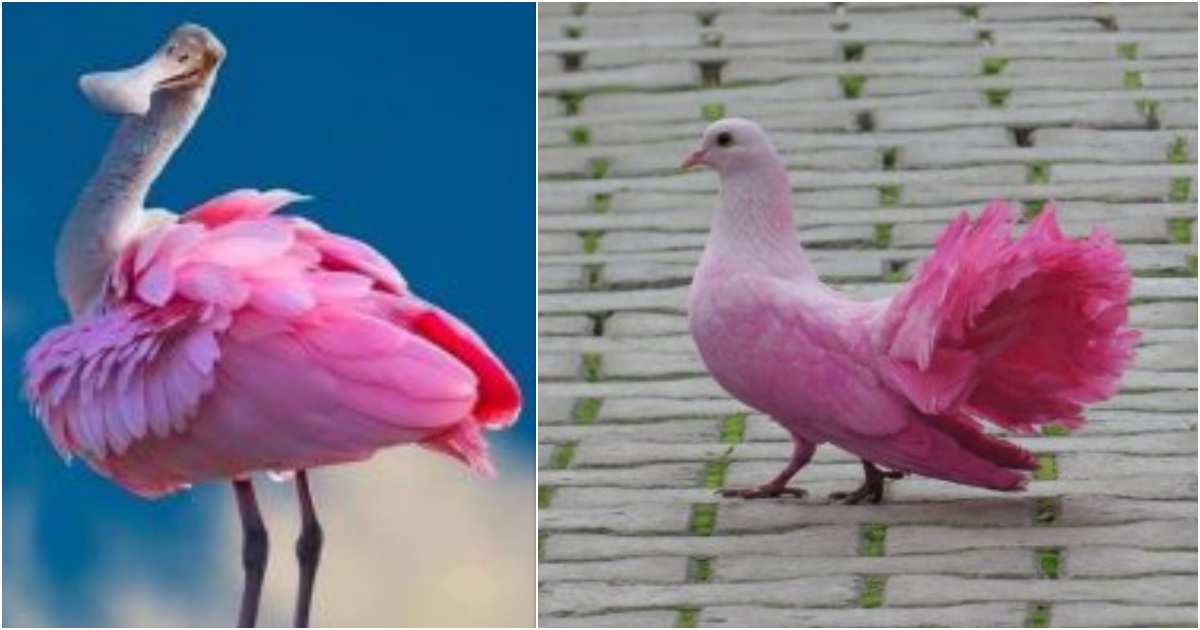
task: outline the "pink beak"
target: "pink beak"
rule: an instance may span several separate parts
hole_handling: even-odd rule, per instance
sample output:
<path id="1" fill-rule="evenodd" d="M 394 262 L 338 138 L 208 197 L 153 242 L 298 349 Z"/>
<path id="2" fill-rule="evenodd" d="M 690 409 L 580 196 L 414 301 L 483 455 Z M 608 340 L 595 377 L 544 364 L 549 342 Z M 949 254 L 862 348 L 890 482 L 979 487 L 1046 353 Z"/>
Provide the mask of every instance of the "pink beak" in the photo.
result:
<path id="1" fill-rule="evenodd" d="M 681 168 L 692 168 L 701 165 L 708 165 L 707 159 L 708 153 L 706 149 L 699 149 L 689 155 L 684 161 Z"/>

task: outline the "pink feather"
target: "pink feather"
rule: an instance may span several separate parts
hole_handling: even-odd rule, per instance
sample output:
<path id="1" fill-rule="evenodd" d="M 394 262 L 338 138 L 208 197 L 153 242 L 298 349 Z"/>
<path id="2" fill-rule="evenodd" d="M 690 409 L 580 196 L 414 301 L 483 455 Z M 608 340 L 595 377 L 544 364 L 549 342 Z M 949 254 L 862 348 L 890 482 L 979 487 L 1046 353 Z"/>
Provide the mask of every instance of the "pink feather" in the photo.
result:
<path id="1" fill-rule="evenodd" d="M 1082 406 L 1111 397 L 1118 389 L 1121 375 L 1132 359 L 1139 333 L 1125 328 L 1131 276 L 1118 249 L 1102 231 L 1082 240 L 1066 239 L 1057 225 L 1055 209 L 1049 204 L 1019 239 L 1009 238 L 1016 219 L 1006 203 L 992 202 L 975 222 L 963 214 L 939 238 L 936 249 L 910 283 L 892 300 L 883 315 L 872 339 L 883 358 L 883 376 L 925 413 L 936 414 L 959 409 L 1013 430 L 1030 431 L 1038 424 L 1060 422 L 1073 427 L 1082 425 Z"/>
<path id="2" fill-rule="evenodd" d="M 327 233 L 311 222 L 273 215 L 283 204 L 303 198 L 290 192 L 241 190 L 216 198 L 126 246 L 113 266 L 100 308 L 46 334 L 26 355 L 27 394 L 57 449 L 65 455 L 81 455 L 98 470 L 140 495 L 156 496 L 199 481 L 230 478 L 261 470 L 287 470 L 361 460 L 383 447 L 412 442 L 455 457 L 482 473 L 493 470 L 480 429 L 501 427 L 516 420 L 521 398 L 514 379 L 481 339 L 465 325 L 407 293 L 401 275 L 381 255 L 359 241 Z"/>
<path id="3" fill-rule="evenodd" d="M 974 220 L 965 212 L 950 222 L 913 279 L 890 300 L 858 302 L 822 283 L 803 250 L 795 231 L 788 174 L 764 131 L 750 120 L 724 119 L 708 127 L 702 145 L 685 164 L 713 166 L 721 176 L 721 204 L 689 295 L 689 321 L 702 358 L 718 383 L 737 398 L 783 424 L 797 444 L 790 471 L 764 488 L 776 493 L 819 443 L 831 443 L 884 467 L 1003 491 L 1023 488 L 1028 478 L 1020 472 L 1037 467 L 1034 454 L 982 430 L 981 419 L 1008 430 L 1030 431 L 1047 422 L 1082 427 L 1084 406 L 1115 395 L 1140 335 L 1127 326 L 1131 275 L 1117 246 L 1101 228 L 1082 240 L 1064 237 L 1053 207 L 1048 205 L 1019 238 L 1012 236 L 1017 217 L 1005 202 L 992 202 Z"/>

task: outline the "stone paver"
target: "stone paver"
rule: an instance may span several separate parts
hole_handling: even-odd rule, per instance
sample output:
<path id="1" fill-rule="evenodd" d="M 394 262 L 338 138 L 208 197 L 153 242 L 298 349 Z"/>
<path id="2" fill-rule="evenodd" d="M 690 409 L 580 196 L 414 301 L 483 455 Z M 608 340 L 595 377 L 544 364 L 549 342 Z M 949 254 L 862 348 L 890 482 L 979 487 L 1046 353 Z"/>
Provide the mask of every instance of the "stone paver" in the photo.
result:
<path id="1" fill-rule="evenodd" d="M 929 5 L 579 4 L 539 5 L 539 301 L 540 623 L 546 627 L 695 626 L 1196 626 L 1197 537 L 1196 14 L 1195 4 L 1005 4 Z M 1074 434 L 1016 437 L 1047 462 L 1025 494 L 1000 494 L 921 478 L 894 483 L 883 506 L 827 506 L 813 499 L 741 502 L 716 498 L 714 487 L 763 481 L 783 466 L 790 449 L 782 429 L 728 397 L 706 375 L 687 332 L 684 298 L 717 200 L 714 174 L 677 169 L 709 120 L 725 115 L 755 117 L 769 130 L 792 174 L 799 229 L 815 265 L 830 282 L 863 299 L 890 295 L 926 254 L 947 219 L 996 197 L 1010 197 L 1032 212 L 1044 199 L 1056 199 L 1066 232 L 1081 236 L 1101 222 L 1120 240 L 1135 274 L 1131 319 L 1144 333 L 1138 357 L 1119 396 L 1089 411 L 1090 427 Z M 854 457 L 826 446 L 797 480 L 817 496 L 856 484 L 860 473 Z"/>

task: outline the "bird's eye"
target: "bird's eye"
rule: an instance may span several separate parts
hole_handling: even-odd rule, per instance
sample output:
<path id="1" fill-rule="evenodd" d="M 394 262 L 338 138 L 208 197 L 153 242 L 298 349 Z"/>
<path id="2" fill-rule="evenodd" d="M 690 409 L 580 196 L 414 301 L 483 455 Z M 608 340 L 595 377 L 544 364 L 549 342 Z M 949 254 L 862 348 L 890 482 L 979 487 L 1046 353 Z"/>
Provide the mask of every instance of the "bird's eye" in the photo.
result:
<path id="1" fill-rule="evenodd" d="M 733 140 L 732 135 L 728 132 L 723 132 L 717 135 L 717 144 L 722 147 L 727 147 L 733 144 Z"/>
<path id="2" fill-rule="evenodd" d="M 179 62 L 182 63 L 186 63 L 190 57 L 190 55 L 186 53 L 183 53 L 179 58 Z"/>

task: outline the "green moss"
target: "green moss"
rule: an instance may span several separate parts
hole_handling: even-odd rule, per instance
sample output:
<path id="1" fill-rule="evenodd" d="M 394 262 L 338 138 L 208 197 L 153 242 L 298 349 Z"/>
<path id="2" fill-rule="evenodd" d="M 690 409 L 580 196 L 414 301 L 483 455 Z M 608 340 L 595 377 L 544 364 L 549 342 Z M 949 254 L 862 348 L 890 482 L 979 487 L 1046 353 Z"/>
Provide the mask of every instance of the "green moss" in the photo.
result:
<path id="1" fill-rule="evenodd" d="M 961 5 L 959 8 L 960 13 L 966 18 L 976 20 L 979 18 L 980 14 L 981 5 L 967 4 L 969 5 Z"/>
<path id="2" fill-rule="evenodd" d="M 747 415 L 743 413 L 727 415 L 722 423 L 721 432 L 721 442 L 727 444 L 734 444 L 741 443 L 744 438 Z"/>
<path id="3" fill-rule="evenodd" d="M 1191 231 L 1192 219 L 1188 218 L 1172 218 L 1168 220 L 1168 229 L 1170 242 L 1178 244 L 1185 244 L 1190 242 L 1191 238 Z"/>
<path id="4" fill-rule="evenodd" d="M 899 202 L 901 191 L 901 186 L 896 184 L 887 184 L 878 187 L 880 204 L 884 206 L 896 206 Z"/>
<path id="5" fill-rule="evenodd" d="M 889 247 L 892 239 L 893 224 L 874 224 L 874 245 L 876 249 L 885 249 Z"/>
<path id="6" fill-rule="evenodd" d="M 569 140 L 573 146 L 588 146 L 591 142 L 590 131 L 587 127 L 579 126 L 569 128 L 568 133 Z"/>
<path id="7" fill-rule="evenodd" d="M 677 627 L 682 628 L 693 628 L 697 627 L 697 621 L 699 613 L 699 608 L 691 607 L 678 609 L 678 623 Z"/>
<path id="8" fill-rule="evenodd" d="M 1041 454 L 1037 456 L 1038 467 L 1034 472 L 1032 477 L 1036 480 L 1043 481 L 1056 480 L 1058 476 L 1056 456 L 1052 454 Z"/>
<path id="9" fill-rule="evenodd" d="M 583 376 L 585 381 L 594 382 L 603 379 L 602 368 L 602 355 L 590 352 L 586 352 L 582 354 L 582 360 Z"/>
<path id="10" fill-rule="evenodd" d="M 1198 277 L 1197 260 L 1197 255 L 1193 254 L 1187 256 L 1187 262 L 1188 268 L 1192 277 Z"/>
<path id="11" fill-rule="evenodd" d="M 713 559 L 711 557 L 693 556 L 689 558 L 688 576 L 690 582 L 697 583 L 707 583 L 711 581 L 712 567 L 712 563 Z"/>
<path id="12" fill-rule="evenodd" d="M 1141 72 L 1137 71 L 1125 71 L 1123 79 L 1123 84 L 1125 89 L 1139 89 L 1143 87 Z"/>
<path id="13" fill-rule="evenodd" d="M 1032 628 L 1040 628 L 1049 627 L 1051 616 L 1051 604 L 1044 602 L 1039 602 L 1032 605 L 1029 613 L 1028 626 Z"/>
<path id="14" fill-rule="evenodd" d="M 725 482 L 725 476 L 730 462 L 727 456 L 723 456 L 708 462 L 705 469 L 704 478 L 704 487 L 711 489 L 718 489 L 723 487 Z"/>
<path id="15" fill-rule="evenodd" d="M 1035 551 L 1036 562 L 1041 576 L 1047 579 L 1058 579 L 1059 575 L 1061 558 L 1060 550 L 1056 549 L 1039 549 Z"/>
<path id="16" fill-rule="evenodd" d="M 1040 526 L 1048 526 L 1056 523 L 1059 515 L 1059 500 L 1055 497 L 1040 497 L 1036 499 L 1035 508 L 1035 523 Z"/>
<path id="17" fill-rule="evenodd" d="M 1001 57 L 988 57 L 983 59 L 982 64 L 982 74 L 989 76 L 993 76 L 1001 74 L 1009 63 L 1009 59 Z"/>
<path id="18" fill-rule="evenodd" d="M 842 47 L 843 57 L 844 61 L 859 61 L 863 58 L 866 46 L 862 41 L 851 41 L 849 42 L 845 42 Z"/>
<path id="19" fill-rule="evenodd" d="M 1042 429 L 1042 435 L 1050 437 L 1057 437 L 1068 436 L 1071 432 L 1069 428 L 1063 425 L 1055 423 L 1043 426 Z"/>
<path id="20" fill-rule="evenodd" d="M 577 39 L 581 37 L 583 33 L 583 28 L 579 26 L 565 26 L 563 30 L 565 37 L 572 39 Z"/>
<path id="21" fill-rule="evenodd" d="M 1171 202 L 1187 202 L 1190 193 L 1191 179 L 1187 177 L 1181 177 L 1171 179 L 1170 197 Z"/>
<path id="22" fill-rule="evenodd" d="M 597 214 L 605 214 L 610 211 L 611 205 L 612 195 L 609 193 L 596 193 L 592 199 L 592 210 Z"/>
<path id="23" fill-rule="evenodd" d="M 1028 166 L 1028 171 L 1027 175 L 1029 183 L 1036 184 L 1045 184 L 1049 182 L 1050 164 L 1046 161 L 1035 161 Z"/>
<path id="24" fill-rule="evenodd" d="M 590 3 L 584 2 L 576 2 L 571 5 L 572 14 L 576 16 L 581 16 L 587 12 Z"/>
<path id="25" fill-rule="evenodd" d="M 602 231 L 589 230 L 591 231 L 582 231 L 578 233 L 582 241 L 582 252 L 588 254 L 593 254 L 598 252 L 601 239 L 603 235 Z"/>
<path id="26" fill-rule="evenodd" d="M 689 530 L 692 534 L 700 536 L 710 536 L 714 528 L 717 515 L 718 507 L 716 503 L 701 503 L 692 505 L 691 515 L 689 523 Z"/>
<path id="27" fill-rule="evenodd" d="M 1005 89 L 989 89 L 985 91 L 985 97 L 989 106 L 994 107 L 1004 107 L 1011 92 L 1011 90 Z"/>
<path id="28" fill-rule="evenodd" d="M 881 523 L 866 523 L 861 528 L 861 555 L 868 557 L 881 557 L 885 555 L 886 549 L 886 540 L 888 525 Z"/>
<path id="29" fill-rule="evenodd" d="M 559 101 L 563 104 L 566 115 L 576 115 L 580 113 L 583 102 L 585 98 L 585 93 L 569 91 L 558 94 Z"/>
<path id="30" fill-rule="evenodd" d="M 1128 60 L 1133 60 L 1137 58 L 1138 54 L 1139 44 L 1132 42 L 1118 44 L 1118 53 L 1121 58 Z"/>
<path id="31" fill-rule="evenodd" d="M 594 423 L 598 416 L 601 405 L 601 398 L 586 397 L 578 399 L 572 411 L 572 419 L 575 424 L 585 425 Z"/>
<path id="32" fill-rule="evenodd" d="M 702 119 L 708 122 L 713 122 L 725 117 L 725 108 L 723 104 L 718 103 L 701 104 L 701 115 Z"/>
<path id="33" fill-rule="evenodd" d="M 1169 162 L 1179 164 L 1183 164 L 1189 162 L 1187 139 L 1183 137 L 1176 137 L 1170 146 L 1167 155 Z"/>
<path id="34" fill-rule="evenodd" d="M 862 589 L 860 594 L 859 603 L 861 607 L 869 609 L 881 607 L 884 603 L 884 598 L 886 583 L 886 577 L 881 575 L 867 575 L 862 577 Z"/>
<path id="35" fill-rule="evenodd" d="M 569 441 L 558 445 L 552 450 L 549 462 L 551 469 L 558 470 L 567 468 L 572 462 L 577 446 L 577 442 L 573 441 Z"/>
<path id="36" fill-rule="evenodd" d="M 840 75 L 838 79 L 845 97 L 851 99 L 857 99 L 861 97 L 863 88 L 866 81 L 866 76 L 859 74 L 851 74 L 849 75 Z"/>
<path id="37" fill-rule="evenodd" d="M 1023 201 L 1023 216 L 1030 221 L 1040 215 L 1045 205 L 1045 201 L 1042 199 L 1032 199 Z"/>
<path id="38" fill-rule="evenodd" d="M 592 179 L 602 179 L 606 176 L 611 162 L 606 158 L 595 158 L 589 161 L 589 173 Z"/>
<path id="39" fill-rule="evenodd" d="M 539 509 L 544 509 L 549 507 L 553 499 L 556 487 L 552 486 L 545 486 L 538 484 L 538 503 Z"/>

